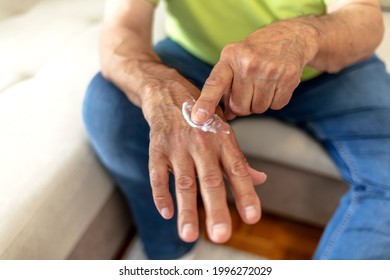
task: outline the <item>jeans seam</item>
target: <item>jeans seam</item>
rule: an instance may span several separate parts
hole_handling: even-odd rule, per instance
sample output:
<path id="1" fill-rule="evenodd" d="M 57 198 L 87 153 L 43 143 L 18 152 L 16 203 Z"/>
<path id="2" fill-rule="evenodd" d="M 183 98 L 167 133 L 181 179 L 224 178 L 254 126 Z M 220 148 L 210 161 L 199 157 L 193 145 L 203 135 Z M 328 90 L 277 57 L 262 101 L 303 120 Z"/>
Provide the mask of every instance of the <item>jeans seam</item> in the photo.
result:
<path id="1" fill-rule="evenodd" d="M 355 210 L 358 203 L 359 194 L 357 192 L 353 192 L 353 193 L 350 204 L 343 218 L 340 222 L 339 224 L 332 235 L 327 245 L 324 249 L 319 258 L 320 259 L 328 259 L 329 256 L 332 252 L 337 241 L 341 234 L 347 226 Z"/>
<path id="2" fill-rule="evenodd" d="M 337 141 L 332 141 L 333 144 L 339 152 L 340 154 L 344 156 L 344 160 L 350 171 L 352 181 L 357 185 L 363 186 L 364 185 L 372 185 L 384 188 L 388 188 L 388 186 L 363 178 L 357 175 L 359 174 L 359 173 L 351 158 L 349 154 L 342 146 L 343 145 L 338 144 Z"/>
<path id="3" fill-rule="evenodd" d="M 359 184 L 359 186 L 362 182 L 361 178 L 358 177 L 358 173 L 357 169 L 354 164 L 350 157 L 349 153 L 346 151 L 345 151 L 344 147 L 335 141 L 331 141 L 333 142 L 333 144 L 339 152 L 343 157 L 346 164 L 350 170 L 350 173 L 352 181 L 355 181 L 355 184 Z"/>

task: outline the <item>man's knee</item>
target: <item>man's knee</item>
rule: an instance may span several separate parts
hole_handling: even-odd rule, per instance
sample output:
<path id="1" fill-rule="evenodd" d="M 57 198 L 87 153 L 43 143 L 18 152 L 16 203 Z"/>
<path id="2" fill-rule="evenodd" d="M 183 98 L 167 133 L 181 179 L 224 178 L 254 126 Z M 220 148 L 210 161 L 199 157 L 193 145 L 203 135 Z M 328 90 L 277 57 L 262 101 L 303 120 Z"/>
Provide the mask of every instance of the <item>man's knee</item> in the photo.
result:
<path id="1" fill-rule="evenodd" d="M 90 137 L 94 140 L 109 133 L 111 134 L 111 131 L 106 131 L 111 127 L 107 124 L 113 116 L 113 106 L 115 95 L 111 94 L 112 91 L 115 90 L 110 84 L 110 82 L 104 79 L 100 72 L 93 77 L 93 78 L 88 86 L 84 100 L 83 107 L 83 117 L 86 128 Z"/>

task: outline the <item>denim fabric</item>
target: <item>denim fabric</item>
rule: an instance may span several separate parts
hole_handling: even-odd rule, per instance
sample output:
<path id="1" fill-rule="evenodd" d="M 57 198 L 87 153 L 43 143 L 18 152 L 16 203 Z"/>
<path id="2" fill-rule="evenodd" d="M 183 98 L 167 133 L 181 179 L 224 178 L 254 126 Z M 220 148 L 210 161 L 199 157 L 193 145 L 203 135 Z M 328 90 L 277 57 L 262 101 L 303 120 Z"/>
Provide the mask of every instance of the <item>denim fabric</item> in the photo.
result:
<path id="1" fill-rule="evenodd" d="M 368 60 L 356 64 L 336 74 L 323 74 L 315 79 L 300 83 L 290 102 L 284 109 L 277 111 L 269 110 L 265 114 L 293 124 L 309 133 L 323 145 L 336 164 L 343 179 L 350 184 L 350 189 L 341 200 L 339 207 L 331 220 L 328 224 L 315 254 L 314 259 L 390 259 L 390 76 L 386 72 L 385 65 L 375 55 Z M 176 216 L 171 220 L 167 221 L 160 217 L 153 203 L 148 172 L 148 158 L 149 128 L 139 108 L 133 105 L 117 87 L 97 73 L 90 84 L 85 98 L 83 113 L 86 126 L 93 147 L 101 161 L 109 171 L 126 197 L 133 213 L 139 233 L 148 257 L 152 259 L 167 259 L 178 258 L 190 250 L 193 244 L 183 242 L 177 237 Z M 210 73 L 212 66 L 197 59 L 171 40 L 167 39 L 156 45 L 155 50 L 164 63 L 174 68 L 200 88 Z M 174 187 L 172 177 L 170 183 L 172 195 Z"/>

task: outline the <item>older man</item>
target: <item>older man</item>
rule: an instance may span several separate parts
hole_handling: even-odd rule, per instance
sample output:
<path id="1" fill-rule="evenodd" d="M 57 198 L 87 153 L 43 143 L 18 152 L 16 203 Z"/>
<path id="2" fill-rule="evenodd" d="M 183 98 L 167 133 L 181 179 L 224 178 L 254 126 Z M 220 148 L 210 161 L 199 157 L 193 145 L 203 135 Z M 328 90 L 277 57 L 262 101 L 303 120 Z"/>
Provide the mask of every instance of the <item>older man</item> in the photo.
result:
<path id="1" fill-rule="evenodd" d="M 94 149 L 127 198 L 134 214 L 139 233 L 148 257 L 154 259 L 179 258 L 190 251 L 199 234 L 197 208 L 197 180 L 207 216 L 207 232 L 213 242 L 224 243 L 231 235 L 231 220 L 227 204 L 223 175 L 230 183 L 241 218 L 248 224 L 256 223 L 260 218 L 260 202 L 252 185 L 264 183 L 266 175 L 249 167 L 238 145 L 233 133 L 209 133 L 190 126 L 182 116 L 181 107 L 184 102 L 196 100 L 191 117 L 193 122 L 200 125 L 208 121 L 216 112 L 221 118 L 230 120 L 237 117 L 258 114 L 268 115 L 296 125 L 306 130 L 321 142 L 335 162 L 343 178 L 350 184 L 350 188 L 326 229 L 314 258 L 327 259 L 390 259 L 390 77 L 386 72 L 384 65 L 373 53 L 383 37 L 382 16 L 378 0 L 245 0 L 168 0 L 167 39 L 151 48 L 151 28 L 156 0 L 107 0 L 101 42 L 101 58 L 102 72 L 96 75 L 89 86 L 84 106 L 84 118 Z M 224 111 L 218 106 L 224 104 Z"/>

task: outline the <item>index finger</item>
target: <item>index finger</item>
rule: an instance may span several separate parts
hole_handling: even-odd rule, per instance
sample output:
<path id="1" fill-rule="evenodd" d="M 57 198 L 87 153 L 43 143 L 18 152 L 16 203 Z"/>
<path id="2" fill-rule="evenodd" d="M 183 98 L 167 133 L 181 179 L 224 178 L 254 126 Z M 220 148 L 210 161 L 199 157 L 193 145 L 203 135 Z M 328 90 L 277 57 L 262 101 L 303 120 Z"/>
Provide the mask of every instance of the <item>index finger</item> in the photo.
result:
<path id="1" fill-rule="evenodd" d="M 202 124 L 206 122 L 213 117 L 213 115 L 218 104 L 223 95 L 230 89 L 233 78 L 233 71 L 228 63 L 223 61 L 219 61 L 214 67 L 204 85 L 199 98 L 195 104 L 192 111 L 191 118 L 192 121 L 198 124 Z"/>

